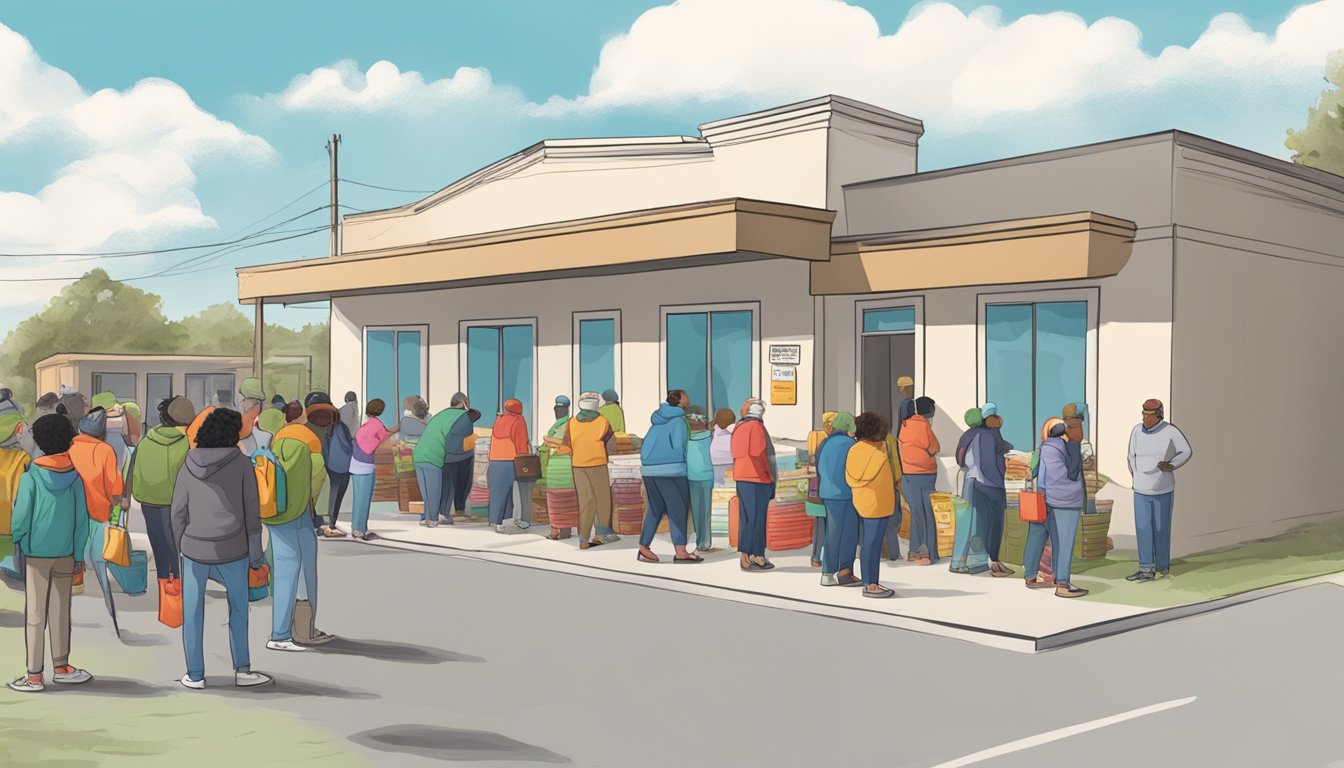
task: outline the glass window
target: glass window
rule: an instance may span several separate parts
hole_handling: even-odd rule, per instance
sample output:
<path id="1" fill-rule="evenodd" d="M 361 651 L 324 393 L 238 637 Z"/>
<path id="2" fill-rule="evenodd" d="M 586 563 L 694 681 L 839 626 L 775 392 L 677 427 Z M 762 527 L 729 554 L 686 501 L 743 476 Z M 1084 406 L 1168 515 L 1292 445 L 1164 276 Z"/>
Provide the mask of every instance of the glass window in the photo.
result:
<path id="1" fill-rule="evenodd" d="M 913 332 L 915 327 L 915 309 L 911 307 L 900 307 L 863 310 L 863 334 L 869 334 Z"/>
<path id="2" fill-rule="evenodd" d="M 235 399 L 235 377 L 231 374 L 186 374 L 186 395 L 198 411 L 207 407 L 233 407 Z"/>
<path id="3" fill-rule="evenodd" d="M 708 398 L 708 361 L 707 357 L 708 323 L 708 313 L 688 313 L 684 314 L 668 314 L 666 321 L 666 373 L 667 389 L 685 389 L 692 404 L 705 404 Z"/>
<path id="4" fill-rule="evenodd" d="M 391 419 L 398 414 L 395 408 L 397 392 L 396 381 L 397 376 L 396 359 L 396 330 L 369 330 L 366 334 L 366 404 L 376 399 L 384 400 L 385 410 L 381 420 L 390 428 L 395 422 Z M 361 412 L 360 417 L 361 424 L 364 417 Z"/>
<path id="5" fill-rule="evenodd" d="M 585 319 L 579 321 L 579 384 L 580 392 L 602 392 L 608 389 L 615 389 L 616 380 L 615 360 L 616 324 L 614 319 Z"/>
<path id="6" fill-rule="evenodd" d="M 711 414 L 719 408 L 729 408 L 736 412 L 744 401 L 752 395 L 752 313 L 748 311 L 714 312 L 710 317 L 710 338 L 711 401 L 707 403 L 703 400 L 694 403 L 707 407 Z"/>
<path id="7" fill-rule="evenodd" d="M 118 402 L 134 402 L 136 398 L 136 375 L 129 373 L 93 373 L 93 395 L 99 394 L 103 392 L 111 392 L 116 395 Z"/>
<path id="8" fill-rule="evenodd" d="M 413 395 L 421 395 L 424 384 L 422 365 L 424 334 L 419 330 L 379 329 L 366 331 L 365 360 L 365 381 L 367 402 L 378 398 L 384 402 L 385 408 L 380 420 L 390 429 L 400 421 L 404 398 Z"/>
<path id="9" fill-rule="evenodd" d="M 1087 305 L 1085 301 L 1043 303 L 1037 304 L 1035 318 L 1035 386 L 1037 419 L 1042 422 L 1050 416 L 1059 416 L 1065 404 L 1086 401 L 1086 353 Z M 1088 434 L 1088 425 L 1084 422 L 1084 434 Z"/>
<path id="10" fill-rule="evenodd" d="M 1037 445 L 1041 427 L 1046 419 L 1059 415 L 1066 403 L 1086 401 L 1086 365 L 1087 302 L 1077 301 L 990 305 L 986 306 L 986 397 L 997 404 L 1004 419 L 1003 436 L 1019 450 L 1029 450 Z"/>
<path id="11" fill-rule="evenodd" d="M 523 404 L 524 418 L 530 430 L 532 425 L 533 379 L 533 329 L 529 324 L 502 327 L 501 384 L 500 401 L 516 398 Z"/>
<path id="12" fill-rule="evenodd" d="M 160 422 L 158 408 L 161 402 L 173 396 L 173 382 L 171 374 L 147 374 L 147 400 L 142 409 L 146 423 L 151 427 L 158 426 Z"/>
<path id="13" fill-rule="evenodd" d="M 1030 450 L 1035 444 L 1033 437 L 1036 433 L 1033 392 L 1032 309 L 1028 304 L 990 305 L 986 307 L 986 381 L 987 399 L 997 404 L 1004 423 L 1002 431 L 1004 438 L 1020 450 Z"/>
<path id="14" fill-rule="evenodd" d="M 534 340 L 532 327 L 528 325 L 472 326 L 467 329 L 467 394 L 473 407 L 482 413 L 478 426 L 491 427 L 505 400 L 515 398 L 523 402 L 524 416 L 530 428 L 532 424 Z"/>
<path id="15" fill-rule="evenodd" d="M 710 415 L 719 408 L 728 408 L 737 413 L 743 401 L 752 395 L 753 313 L 748 310 L 735 311 L 679 313 L 668 314 L 666 321 L 667 388 L 685 390 L 692 404 L 704 407 Z"/>

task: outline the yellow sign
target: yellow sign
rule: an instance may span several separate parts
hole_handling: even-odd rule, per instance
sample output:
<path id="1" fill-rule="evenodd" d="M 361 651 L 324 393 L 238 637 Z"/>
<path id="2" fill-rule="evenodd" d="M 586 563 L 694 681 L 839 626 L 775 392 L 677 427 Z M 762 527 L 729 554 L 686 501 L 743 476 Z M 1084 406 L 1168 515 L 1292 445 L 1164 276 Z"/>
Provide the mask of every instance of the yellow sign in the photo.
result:
<path id="1" fill-rule="evenodd" d="M 772 366 L 771 387 L 771 405 L 797 405 L 797 398 L 796 367 Z"/>

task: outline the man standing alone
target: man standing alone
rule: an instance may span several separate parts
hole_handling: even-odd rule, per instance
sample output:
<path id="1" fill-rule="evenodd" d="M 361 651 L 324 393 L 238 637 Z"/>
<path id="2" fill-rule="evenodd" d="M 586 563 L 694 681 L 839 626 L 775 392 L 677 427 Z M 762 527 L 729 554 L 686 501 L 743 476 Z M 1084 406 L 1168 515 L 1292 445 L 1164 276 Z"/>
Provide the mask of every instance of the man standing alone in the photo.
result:
<path id="1" fill-rule="evenodd" d="M 1140 561 L 1140 570 L 1126 578 L 1130 581 L 1143 582 L 1154 580 L 1157 575 L 1168 575 L 1170 568 L 1171 529 L 1175 485 L 1174 472 L 1188 462 L 1192 454 L 1191 447 L 1182 432 L 1164 419 L 1164 405 L 1160 400 L 1150 399 L 1143 404 L 1142 422 L 1133 428 L 1129 442 L 1128 461 L 1133 480 L 1135 524 Z"/>

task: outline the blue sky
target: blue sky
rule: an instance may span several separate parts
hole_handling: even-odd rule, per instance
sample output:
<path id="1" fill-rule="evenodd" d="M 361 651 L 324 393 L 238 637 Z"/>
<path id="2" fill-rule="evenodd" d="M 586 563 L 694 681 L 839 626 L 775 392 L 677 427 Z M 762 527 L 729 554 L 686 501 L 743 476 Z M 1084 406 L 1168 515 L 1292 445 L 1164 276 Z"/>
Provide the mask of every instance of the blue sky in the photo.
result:
<path id="1" fill-rule="evenodd" d="M 1177 127 L 1282 157 L 1284 130 L 1301 124 L 1321 89 L 1325 51 L 1344 47 L 1344 0 L 1300 4 L 1259 0 L 1061 3 L 1036 0 L 1003 0 L 987 11 L 980 4 L 818 0 L 689 0 L 661 9 L 651 2 L 334 2 L 5 4 L 0 11 L 0 80 L 19 84 L 0 100 L 0 253 L 83 253 L 159 248 L 220 241 L 283 221 L 327 202 L 321 189 L 252 228 L 251 224 L 325 181 L 325 135 L 342 132 L 342 177 L 409 190 L 432 190 L 543 137 L 695 133 L 699 123 L 829 92 L 860 98 L 925 120 L 920 166 L 925 170 Z M 230 254 L 136 283 L 163 296 L 170 317 L 234 297 L 232 266 L 325 255 L 326 240 L 318 234 Z M 0 259 L 0 280 L 69 276 L 97 264 L 117 277 L 149 277 L 203 251 L 109 259 Z M 0 332 L 37 310 L 61 283 L 30 281 L 0 297 Z M 343 184 L 341 202 L 359 210 L 398 205 L 416 196 Z M 286 323 L 326 318 L 323 311 L 294 309 L 274 315 Z M 279 227 L 283 232 L 324 223 L 320 212 Z"/>

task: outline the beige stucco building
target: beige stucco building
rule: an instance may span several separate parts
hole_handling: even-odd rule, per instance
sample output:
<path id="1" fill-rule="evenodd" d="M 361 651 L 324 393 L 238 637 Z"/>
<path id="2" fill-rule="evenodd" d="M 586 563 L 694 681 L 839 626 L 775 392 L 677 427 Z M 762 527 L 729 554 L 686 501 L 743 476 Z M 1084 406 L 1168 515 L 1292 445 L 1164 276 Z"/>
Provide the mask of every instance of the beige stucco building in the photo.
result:
<path id="1" fill-rule="evenodd" d="M 1204 550 L 1267 535 L 1344 509 L 1327 467 L 1344 458 L 1324 430 L 1299 429 L 1278 449 L 1251 448 L 1271 426 L 1254 418 L 1261 407 L 1276 416 L 1296 403 L 1329 402 L 1344 382 L 1344 363 L 1328 351 L 1344 310 L 1334 297 L 1344 288 L 1338 243 L 1344 241 L 1344 179 L 1176 131 L 931 173 L 916 171 L 921 122 L 850 99 L 827 97 L 702 125 L 698 137 L 543 141 L 403 208 L 347 216 L 339 256 L 239 269 L 240 301 L 270 303 L 331 299 L 332 390 L 391 400 L 422 393 L 437 407 L 461 389 L 485 412 L 509 396 L 523 399 L 534 434 L 545 432 L 554 396 L 610 387 L 621 393 L 631 431 L 642 433 L 668 387 L 683 388 L 710 411 L 758 394 L 771 403 L 766 420 L 776 438 L 802 441 L 824 410 L 894 410 L 894 378 L 908 374 L 940 407 L 934 426 L 946 447 L 940 488 L 950 489 L 961 412 L 988 399 L 1001 405 L 1007 438 L 1028 451 L 1041 422 L 1068 402 L 1085 401 L 1102 472 L 1126 484 L 1126 444 L 1143 400 L 1157 396 L 1194 445 L 1196 458 L 1178 474 L 1176 551 Z M 1132 521 L 1117 513 L 1114 534 L 1132 533 Z"/>

